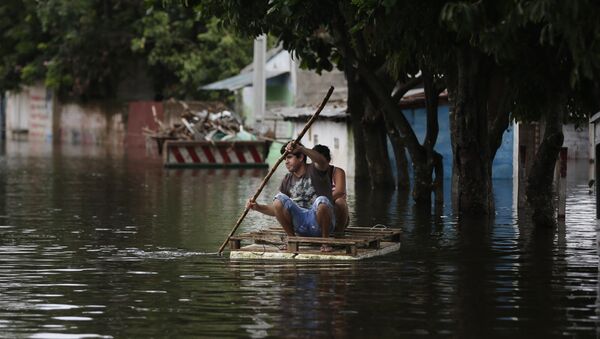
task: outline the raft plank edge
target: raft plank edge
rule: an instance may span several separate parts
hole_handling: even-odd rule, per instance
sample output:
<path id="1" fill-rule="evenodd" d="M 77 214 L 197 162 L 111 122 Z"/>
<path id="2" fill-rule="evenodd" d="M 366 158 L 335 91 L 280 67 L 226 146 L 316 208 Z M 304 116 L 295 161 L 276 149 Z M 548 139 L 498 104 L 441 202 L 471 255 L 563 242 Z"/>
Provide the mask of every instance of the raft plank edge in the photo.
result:
<path id="1" fill-rule="evenodd" d="M 333 254 L 310 252 L 312 253 L 293 253 L 281 251 L 275 246 L 254 244 L 245 246 L 238 250 L 232 250 L 230 253 L 230 260 L 245 260 L 249 259 L 270 260 L 344 260 L 360 260 L 385 255 L 399 250 L 402 244 L 398 242 L 381 242 L 381 249 L 373 250 L 360 249 L 358 255 L 354 256 L 343 254 Z"/>

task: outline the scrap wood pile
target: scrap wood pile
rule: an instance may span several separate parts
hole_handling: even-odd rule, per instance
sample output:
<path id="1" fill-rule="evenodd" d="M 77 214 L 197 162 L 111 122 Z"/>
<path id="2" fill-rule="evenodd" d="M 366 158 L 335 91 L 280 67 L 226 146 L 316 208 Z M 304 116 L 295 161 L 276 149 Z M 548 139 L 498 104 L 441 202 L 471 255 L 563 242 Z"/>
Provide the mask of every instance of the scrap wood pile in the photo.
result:
<path id="1" fill-rule="evenodd" d="M 221 141 L 232 140 L 256 140 L 257 136 L 253 134 L 251 129 L 244 126 L 240 117 L 236 114 L 226 109 L 225 105 L 220 105 L 220 107 L 211 107 L 211 112 L 207 109 L 196 111 L 191 109 L 185 102 L 179 101 L 183 108 L 183 110 L 180 115 L 180 123 L 175 123 L 171 126 L 167 125 L 157 118 L 155 107 L 152 108 L 154 119 L 158 127 L 157 131 L 146 127 L 142 128 L 143 133 L 146 137 L 156 139 Z"/>

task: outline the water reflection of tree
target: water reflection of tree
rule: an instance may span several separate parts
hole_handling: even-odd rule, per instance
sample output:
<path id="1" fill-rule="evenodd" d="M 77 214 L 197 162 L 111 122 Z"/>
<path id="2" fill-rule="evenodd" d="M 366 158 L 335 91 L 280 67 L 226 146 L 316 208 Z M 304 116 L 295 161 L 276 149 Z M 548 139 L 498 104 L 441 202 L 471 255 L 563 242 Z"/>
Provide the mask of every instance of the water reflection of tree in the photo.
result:
<path id="1" fill-rule="evenodd" d="M 466 338 L 484 338 L 493 333 L 493 322 L 497 305 L 495 299 L 495 285 L 497 261 L 491 249 L 490 235 L 493 223 L 487 219 L 475 219 L 461 218 L 457 228 L 456 297 L 455 312 L 457 337 Z"/>
<path id="2" fill-rule="evenodd" d="M 348 282 L 355 280 L 355 265 L 351 263 L 270 263 L 258 265 L 250 263 L 233 263 L 229 266 L 236 274 L 241 286 L 243 302 L 252 314 L 246 313 L 240 316 L 251 319 L 253 323 L 244 326 L 248 334 L 272 337 L 326 337 L 343 338 L 349 336 L 348 329 L 354 326 L 348 323 L 349 315 L 356 313 L 348 307 L 351 296 Z M 253 268 L 247 270 L 249 264 Z"/>
<path id="3" fill-rule="evenodd" d="M 368 185 L 356 183 L 355 189 L 354 206 L 350 205 L 350 208 L 354 207 L 354 213 L 356 224 L 355 226 L 370 227 L 379 224 L 387 225 L 393 227 L 398 227 L 396 216 L 403 211 L 397 209 L 394 202 L 400 194 L 394 190 L 386 189 L 371 189 Z"/>
<path id="4" fill-rule="evenodd" d="M 517 298 L 521 299 L 519 310 L 515 312 L 519 322 L 520 332 L 527 335 L 547 337 L 560 335 L 555 329 L 564 327 L 557 322 L 564 321 L 565 317 L 561 309 L 567 302 L 567 294 L 565 290 L 565 270 L 566 266 L 565 257 L 566 238 L 564 223 L 560 223 L 557 229 L 534 227 L 525 212 L 518 219 L 520 237 L 519 241 L 522 252 L 522 263 L 519 267 L 518 290 Z"/>

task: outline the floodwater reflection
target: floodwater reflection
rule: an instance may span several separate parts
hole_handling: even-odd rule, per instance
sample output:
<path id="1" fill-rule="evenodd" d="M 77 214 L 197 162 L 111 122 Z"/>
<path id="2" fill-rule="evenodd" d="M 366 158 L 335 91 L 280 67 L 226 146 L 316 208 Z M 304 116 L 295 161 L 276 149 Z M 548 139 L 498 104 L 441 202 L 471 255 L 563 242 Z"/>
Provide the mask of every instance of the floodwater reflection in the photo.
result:
<path id="1" fill-rule="evenodd" d="M 595 196 L 588 193 L 587 162 L 569 164 L 566 220 L 555 230 L 534 229 L 526 212 L 513 209 L 511 181 L 495 181 L 497 213 L 492 220 L 456 220 L 449 202 L 433 213 L 417 210 L 406 192 L 373 191 L 359 184 L 349 187 L 350 225 L 400 228 L 403 232 L 400 252 L 359 262 L 232 261 L 215 253 L 264 177 L 266 170 L 169 170 L 162 168 L 159 159 L 149 159 L 144 152 L 120 152 L 113 150 L 20 144 L 4 145 L 0 158 L 0 331 L 6 337 L 102 337 L 111 338 L 179 337 L 403 337 L 437 336 L 468 337 L 597 336 L 599 307 L 598 262 L 598 224 L 595 218 Z M 240 231 L 273 226 L 273 219 L 251 212 L 243 222 Z M 268 202 L 276 192 L 284 171 L 279 169 L 258 200 Z"/>

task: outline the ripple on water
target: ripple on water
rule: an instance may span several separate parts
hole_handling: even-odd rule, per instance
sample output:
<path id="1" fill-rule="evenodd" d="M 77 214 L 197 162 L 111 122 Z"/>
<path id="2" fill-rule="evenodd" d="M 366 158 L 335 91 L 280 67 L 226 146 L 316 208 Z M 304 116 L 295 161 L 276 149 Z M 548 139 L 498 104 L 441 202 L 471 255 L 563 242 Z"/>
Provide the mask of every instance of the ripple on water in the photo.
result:
<path id="1" fill-rule="evenodd" d="M 29 338 L 40 339 L 44 338 L 55 339 L 77 339 L 98 338 L 104 338 L 108 339 L 114 337 L 109 335 L 89 334 L 76 334 L 60 332 L 37 332 L 39 333 L 34 333 L 29 336 Z"/>

